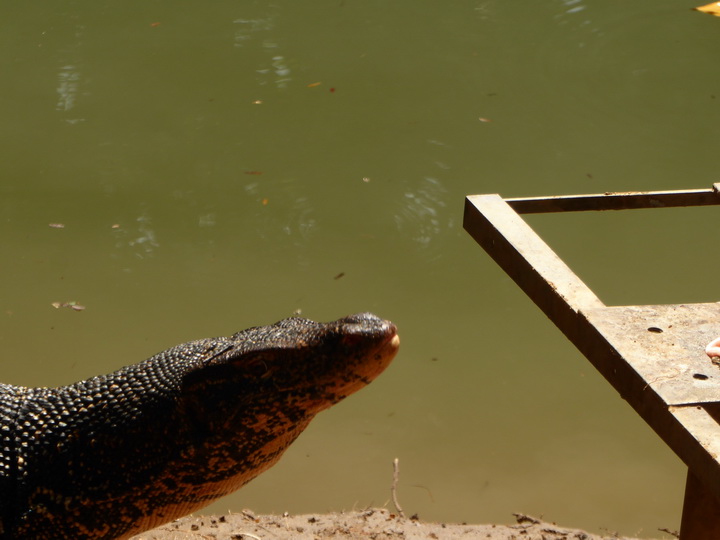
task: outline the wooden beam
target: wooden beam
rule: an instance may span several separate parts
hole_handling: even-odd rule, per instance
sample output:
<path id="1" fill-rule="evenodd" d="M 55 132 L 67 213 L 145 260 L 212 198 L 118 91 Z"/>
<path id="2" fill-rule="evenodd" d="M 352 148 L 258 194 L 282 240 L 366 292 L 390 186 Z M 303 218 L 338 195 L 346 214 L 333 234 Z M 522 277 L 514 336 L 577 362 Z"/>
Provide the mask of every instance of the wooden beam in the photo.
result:
<path id="1" fill-rule="evenodd" d="M 590 211 L 678 207 L 720 205 L 720 182 L 709 189 L 662 191 L 611 192 L 599 194 L 541 197 L 521 198 L 508 198 L 504 200 L 519 214 L 544 213 L 572 211 Z"/>
<path id="2" fill-rule="evenodd" d="M 715 335 L 720 317 L 720 305 L 716 303 L 651 306 L 605 306 L 517 213 L 666 207 L 720 204 L 720 184 L 715 184 L 712 189 L 663 192 L 642 192 L 504 200 L 498 195 L 475 195 L 466 197 L 464 228 L 575 345 L 689 467 L 681 538 L 686 539 L 720 539 L 720 373 L 704 353 L 704 345 Z"/>
<path id="3" fill-rule="evenodd" d="M 713 540 L 720 539 L 720 503 L 713 493 L 709 492 L 702 481 L 689 468 L 687 476 L 681 523 L 680 540 Z"/>

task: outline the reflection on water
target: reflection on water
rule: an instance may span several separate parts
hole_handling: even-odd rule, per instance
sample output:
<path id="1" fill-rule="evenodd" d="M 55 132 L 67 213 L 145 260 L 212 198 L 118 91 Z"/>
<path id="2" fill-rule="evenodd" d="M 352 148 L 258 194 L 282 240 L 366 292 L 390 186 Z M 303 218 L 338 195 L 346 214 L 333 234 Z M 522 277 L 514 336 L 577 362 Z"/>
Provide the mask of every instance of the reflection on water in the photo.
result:
<path id="1" fill-rule="evenodd" d="M 563 3 L 567 8 L 564 13 L 567 14 L 572 14 L 577 13 L 586 9 L 586 7 L 583 3 L 582 4 L 583 0 L 562 0 Z"/>
<path id="2" fill-rule="evenodd" d="M 244 188 L 252 203 L 252 207 L 256 209 L 255 213 L 249 215 L 248 225 L 254 229 L 261 239 L 270 239 L 276 236 L 280 231 L 285 235 L 295 237 L 294 242 L 299 245 L 299 241 L 306 241 L 315 230 L 317 223 L 314 205 L 310 197 L 304 192 L 302 184 L 293 179 L 280 180 L 282 181 L 249 182 Z"/>
<path id="3" fill-rule="evenodd" d="M 480 19 L 484 21 L 491 19 L 494 14 L 494 9 L 493 2 L 489 1 L 484 1 L 486 2 L 482 2 L 477 6 L 474 9 Z"/>
<path id="4" fill-rule="evenodd" d="M 403 206 L 394 217 L 395 223 L 399 231 L 410 235 L 413 241 L 425 247 L 441 232 L 443 225 L 450 227 L 452 222 L 443 223 L 442 213 L 447 206 L 445 200 L 448 192 L 437 178 L 425 177 L 418 181 L 412 189 L 404 193 Z"/>
<path id="5" fill-rule="evenodd" d="M 427 174 L 418 180 L 409 182 L 404 187 L 402 196 L 397 202 L 400 208 L 396 209 L 393 217 L 396 228 L 403 236 L 408 237 L 418 246 L 426 248 L 444 231 L 451 230 L 455 225 L 455 220 L 448 210 L 449 199 L 450 195 L 442 177 L 446 178 L 453 166 L 447 161 L 447 152 L 452 148 L 449 144 L 441 140 L 435 139 L 427 139 L 425 144 L 429 145 L 427 152 L 429 157 L 428 164 L 434 169 L 431 174 Z M 441 159 L 438 159 L 437 151 L 441 152 Z"/>
<path id="6" fill-rule="evenodd" d="M 81 74 L 79 66 L 80 60 L 80 52 L 82 44 L 82 39 L 85 28 L 83 25 L 75 25 L 72 37 L 73 42 L 66 45 L 62 58 L 63 63 L 58 69 L 56 90 L 58 97 L 56 104 L 56 110 L 60 112 L 69 112 L 75 108 L 79 96 L 81 80 Z M 65 118 L 66 123 L 75 124 L 84 121 L 84 119 L 78 118 Z"/>
<path id="7" fill-rule="evenodd" d="M 272 57 L 272 70 L 266 69 L 257 71 L 262 74 L 274 73 L 275 77 L 275 83 L 278 88 L 286 88 L 287 83 L 291 81 L 290 72 L 287 62 L 283 56 L 278 55 Z M 267 48 L 274 48 L 278 45 L 266 41 L 262 45 Z"/>
<path id="8" fill-rule="evenodd" d="M 214 227 L 217 223 L 217 215 L 214 213 L 209 213 L 205 214 L 198 215 L 198 226 L 202 228 L 205 227 Z"/>
<path id="9" fill-rule="evenodd" d="M 129 225 L 123 224 L 117 227 L 115 231 L 118 240 L 115 245 L 118 250 L 122 250 L 130 247 L 135 257 L 142 259 L 152 256 L 159 246 L 155 230 L 152 225 L 152 221 L 147 210 L 143 210 L 139 216 L 132 222 Z"/>
<path id="10" fill-rule="evenodd" d="M 56 108 L 59 111 L 70 111 L 75 105 L 80 77 L 80 74 L 76 67 L 72 65 L 61 66 L 58 76 L 58 83 L 57 92 L 59 96 Z"/>
<path id="11" fill-rule="evenodd" d="M 588 44 L 586 40 L 590 37 L 597 37 L 603 35 L 603 30 L 589 18 L 592 12 L 588 7 L 588 0 L 560 0 L 562 6 L 554 16 L 555 21 L 559 24 L 574 28 L 578 31 L 582 32 L 581 37 L 570 44 L 571 49 L 586 47 Z M 573 63 L 577 63 L 579 59 L 572 59 Z"/>
<path id="12" fill-rule="evenodd" d="M 280 45 L 275 37 L 269 33 L 275 27 L 274 17 L 250 19 L 239 18 L 233 21 L 237 28 L 234 35 L 234 46 L 238 48 L 245 48 L 257 41 L 261 48 L 269 57 L 269 66 L 261 66 L 256 69 L 257 73 L 264 76 L 270 76 L 275 85 L 279 88 L 286 88 L 288 83 L 292 80 L 290 67 L 285 57 L 276 53 Z M 267 83 L 264 77 L 258 83 L 262 85 Z"/>
<path id="13" fill-rule="evenodd" d="M 283 232 L 288 235 L 298 234 L 303 239 L 307 239 L 314 230 L 316 226 L 316 221 L 313 217 L 313 208 L 308 198 L 304 197 L 294 199 L 293 210 L 290 214 L 290 219 L 283 227 Z"/>
<path id="14" fill-rule="evenodd" d="M 233 21 L 234 24 L 238 25 L 234 35 L 234 42 L 235 47 L 244 47 L 247 43 L 253 39 L 253 35 L 258 32 L 265 32 L 270 30 L 274 27 L 273 18 L 248 19 L 239 18 Z"/>

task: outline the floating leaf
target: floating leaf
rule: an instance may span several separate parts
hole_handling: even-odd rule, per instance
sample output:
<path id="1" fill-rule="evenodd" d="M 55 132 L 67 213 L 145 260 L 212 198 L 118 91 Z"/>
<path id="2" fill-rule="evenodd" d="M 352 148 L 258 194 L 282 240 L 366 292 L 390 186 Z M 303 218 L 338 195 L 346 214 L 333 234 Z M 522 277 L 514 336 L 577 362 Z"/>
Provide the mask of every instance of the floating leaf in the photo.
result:
<path id="1" fill-rule="evenodd" d="M 85 306 L 79 304 L 75 301 L 71 301 L 69 302 L 54 302 L 50 304 L 55 308 L 58 309 L 62 307 L 65 308 L 65 307 L 73 309 L 75 311 L 81 311 L 86 309 Z"/>
<path id="2" fill-rule="evenodd" d="M 713 2 L 713 3 L 698 7 L 694 8 L 695 10 L 711 14 L 715 16 L 720 16 L 720 2 Z"/>
<path id="3" fill-rule="evenodd" d="M 323 83 L 319 82 L 314 82 L 316 83 L 311 83 L 306 86 L 309 88 L 316 87 L 321 85 Z"/>

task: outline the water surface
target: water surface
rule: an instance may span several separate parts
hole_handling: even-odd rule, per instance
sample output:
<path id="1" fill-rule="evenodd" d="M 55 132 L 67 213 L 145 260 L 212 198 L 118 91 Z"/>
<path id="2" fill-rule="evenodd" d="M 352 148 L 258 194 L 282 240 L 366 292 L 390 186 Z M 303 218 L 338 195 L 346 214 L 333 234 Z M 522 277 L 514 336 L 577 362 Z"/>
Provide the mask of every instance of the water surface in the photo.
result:
<path id="1" fill-rule="evenodd" d="M 507 196 L 707 187 L 717 179 L 713 147 L 720 115 L 720 75 L 716 67 L 720 20 L 691 10 L 692 1 L 546 0 L 542 2 L 317 0 L 308 5 L 290 1 L 126 2 L 78 1 L 7 4 L 0 8 L 2 179 L 0 183 L 0 235 L 3 245 L 0 340 L 3 346 L 2 381 L 30 385 L 60 385 L 136 362 L 177 343 L 276 321 L 297 312 L 322 321 L 369 309 L 398 323 L 402 350 L 391 368 L 367 389 L 320 416 L 275 468 L 209 510 L 316 512 L 387 504 L 393 457 L 401 462 L 400 498 L 406 511 L 433 521 L 508 522 L 517 510 L 588 530 L 658 537 L 657 527 L 678 528 L 685 467 L 461 228 L 463 197 L 471 193 L 500 193 Z M 534 217 L 529 221 L 608 304 L 713 301 L 716 208 Z M 86 310 L 54 309 L 51 303 L 75 301 Z"/>

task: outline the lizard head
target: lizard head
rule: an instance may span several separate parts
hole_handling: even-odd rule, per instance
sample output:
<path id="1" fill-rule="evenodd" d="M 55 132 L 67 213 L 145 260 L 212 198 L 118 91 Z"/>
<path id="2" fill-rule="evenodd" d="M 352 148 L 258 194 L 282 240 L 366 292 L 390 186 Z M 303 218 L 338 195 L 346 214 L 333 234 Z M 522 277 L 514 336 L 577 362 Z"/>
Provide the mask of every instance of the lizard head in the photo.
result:
<path id="1" fill-rule="evenodd" d="M 209 346 L 200 363 L 184 376 L 180 404 L 188 435 L 187 462 L 203 474 L 202 497 L 208 501 L 236 489 L 275 463 L 287 447 L 305 428 L 316 414 L 367 385 L 389 365 L 399 348 L 399 338 L 394 324 L 367 313 L 361 313 L 327 323 L 320 323 L 301 318 L 286 319 L 272 325 L 247 329 L 229 337 L 197 342 Z"/>
<path id="2" fill-rule="evenodd" d="M 325 324 L 298 317 L 283 320 L 273 325 L 245 330 L 230 337 L 235 347 L 210 363 L 222 363 L 238 371 L 244 379 L 267 393 L 277 393 L 304 401 L 304 406 L 316 413 L 330 406 L 370 383 L 388 366 L 398 350 L 399 339 L 395 325 L 370 313 L 359 313 Z"/>
<path id="3" fill-rule="evenodd" d="M 388 366 L 400 344 L 394 324 L 365 312 L 325 324 L 294 317 L 269 326 L 252 328 L 227 337 L 205 339 L 178 345 L 142 362 L 108 375 L 96 377 L 66 387 L 4 390 L 11 406 L 23 394 L 24 423 L 10 439 L 15 446 L 10 454 L 18 464 L 8 468 L 18 474 L 23 463 L 30 463 L 25 474 L 10 478 L 14 491 L 8 499 L 18 513 L 0 522 L 0 537 L 37 538 L 49 536 L 125 538 L 198 509 L 243 485 L 274 464 L 317 413 L 367 385 Z"/>
<path id="4" fill-rule="evenodd" d="M 399 339 L 395 325 L 370 313 L 359 313 L 325 324 L 298 317 L 282 320 L 272 325 L 250 328 L 227 337 L 211 340 L 213 353 L 205 355 L 200 364 L 185 375 L 183 394 L 204 418 L 220 418 L 229 426 L 233 424 L 233 417 L 252 417 L 248 410 L 268 411 L 268 416 L 275 414 L 287 419 L 306 420 L 369 384 L 387 367 L 397 352 L 399 345 Z"/>

